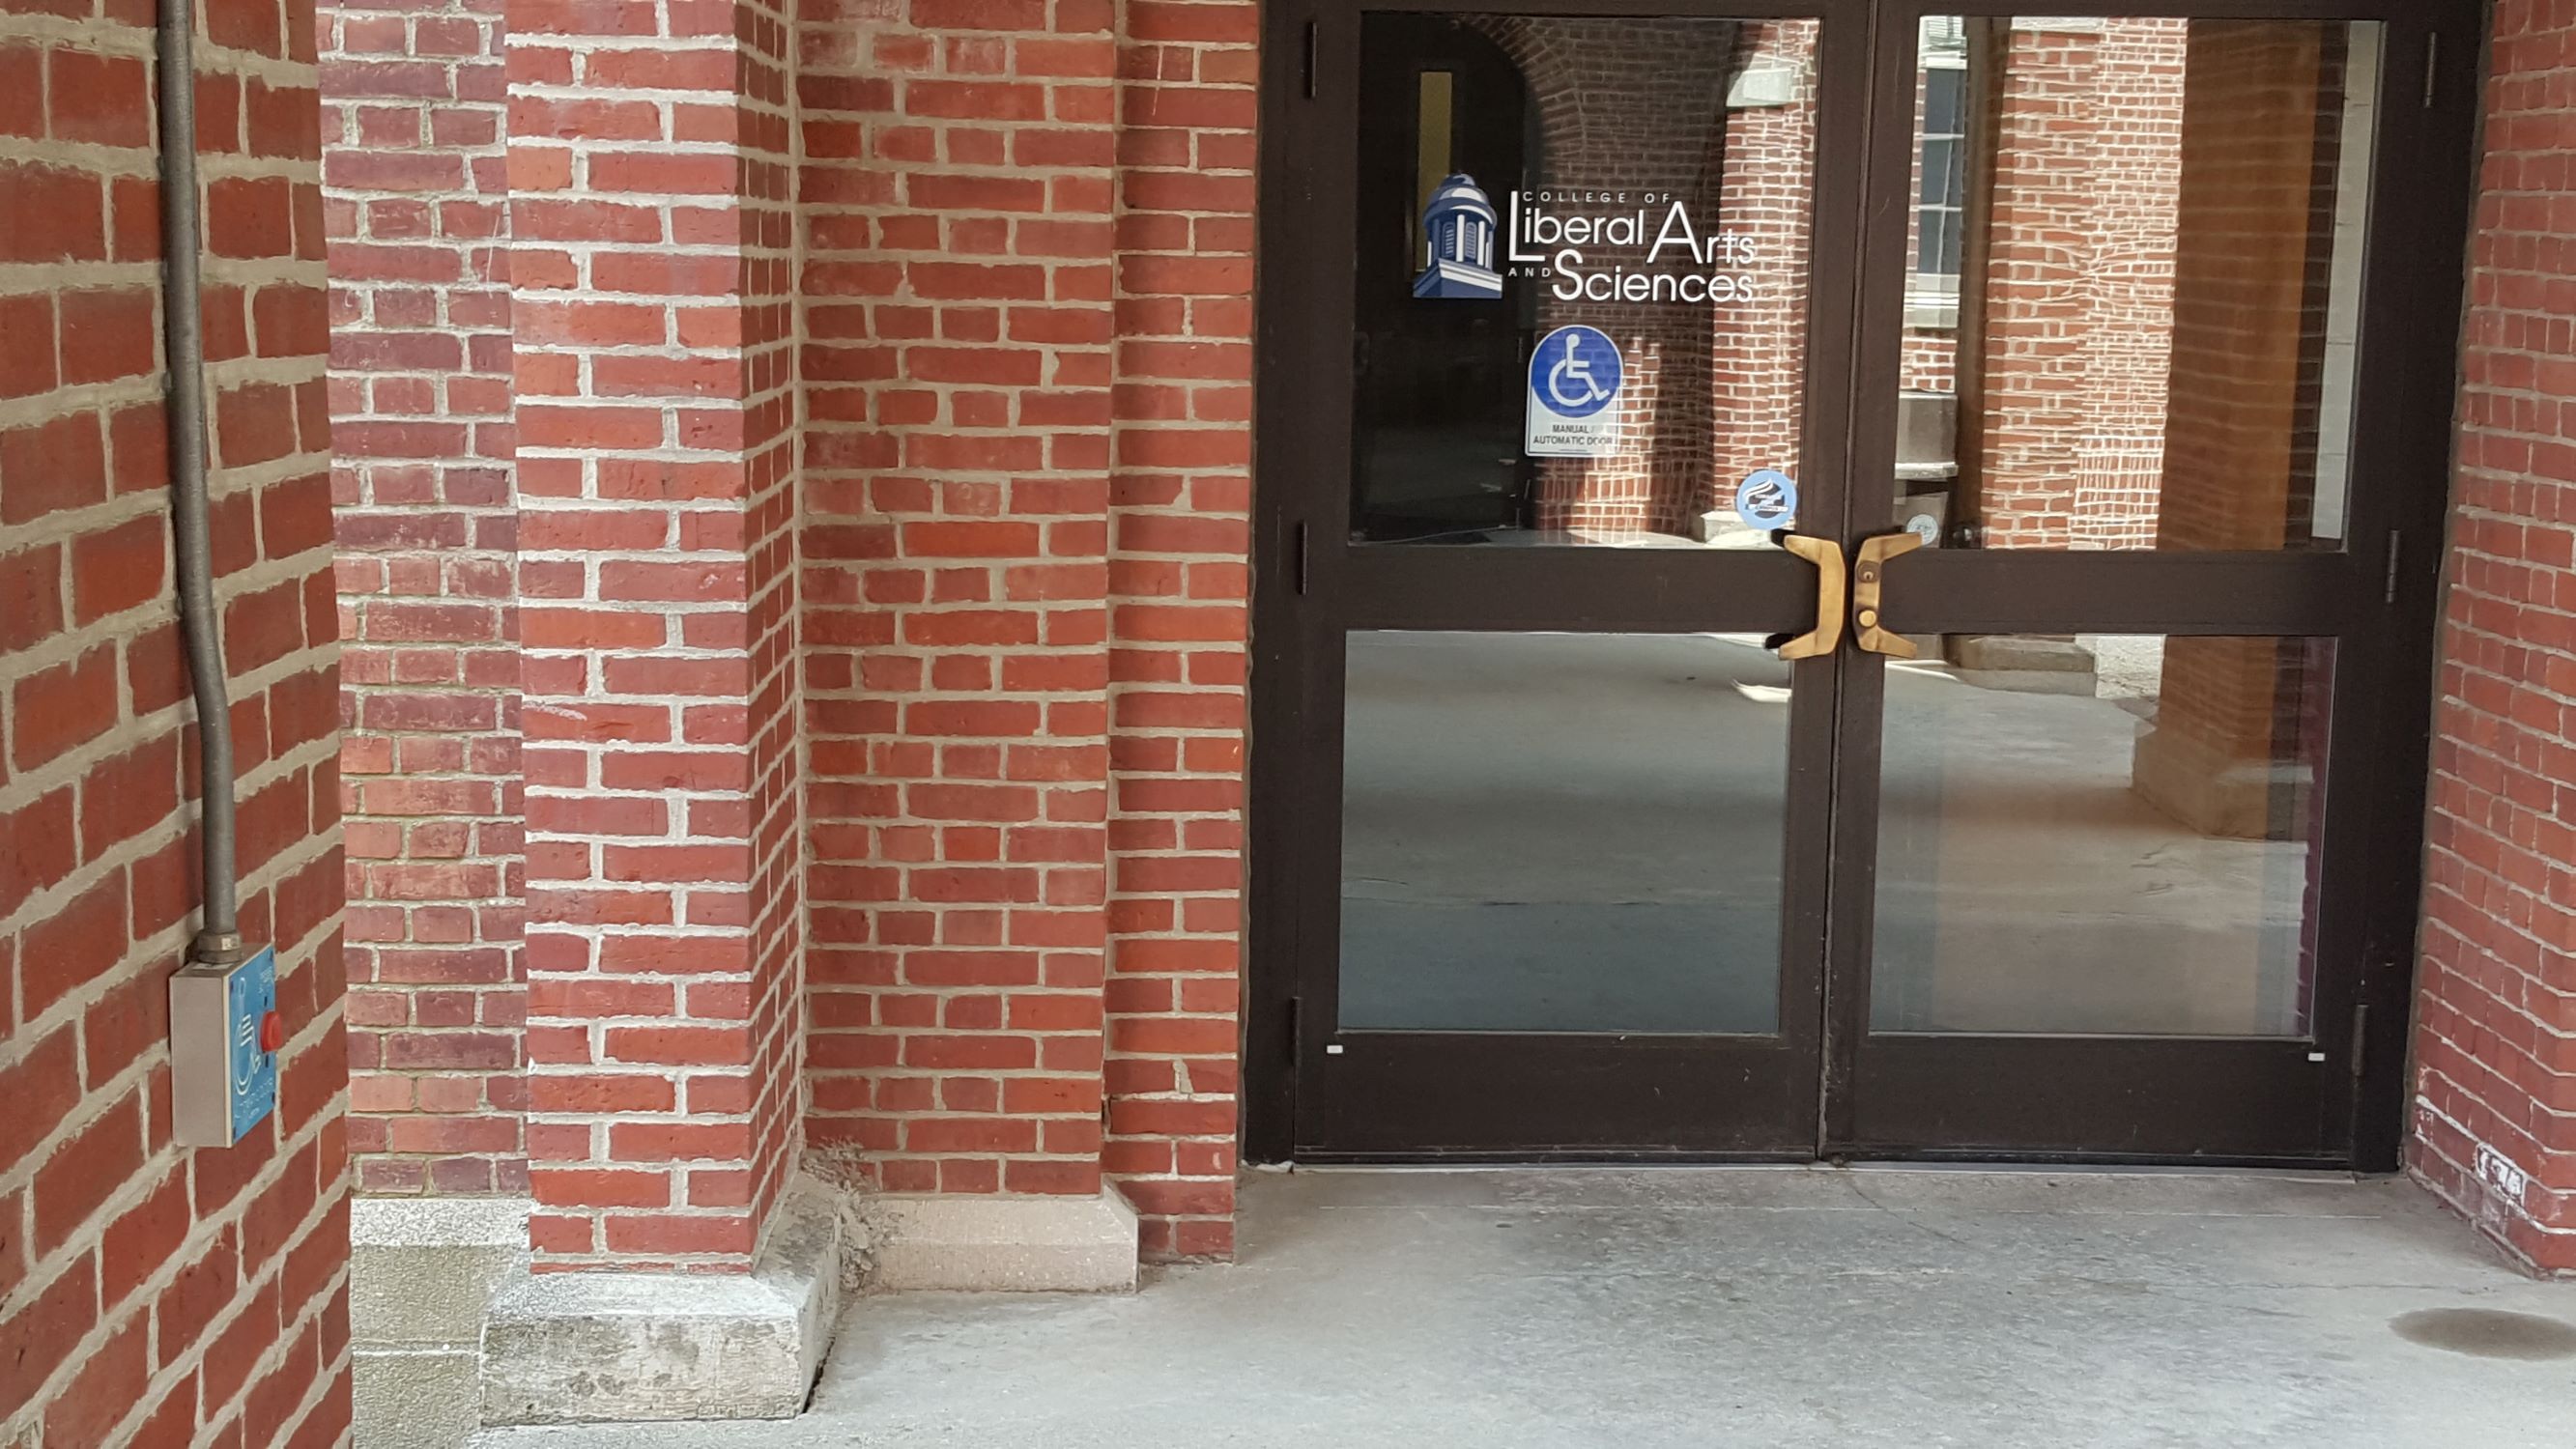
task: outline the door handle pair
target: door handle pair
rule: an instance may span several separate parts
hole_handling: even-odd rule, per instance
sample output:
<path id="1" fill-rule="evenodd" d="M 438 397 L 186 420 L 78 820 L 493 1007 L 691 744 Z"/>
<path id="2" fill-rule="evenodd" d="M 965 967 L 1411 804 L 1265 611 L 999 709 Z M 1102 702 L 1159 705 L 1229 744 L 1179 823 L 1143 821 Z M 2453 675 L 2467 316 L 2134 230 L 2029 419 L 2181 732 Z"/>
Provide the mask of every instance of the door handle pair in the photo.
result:
<path id="1" fill-rule="evenodd" d="M 1782 549 L 1814 563 L 1817 570 L 1816 624 L 1810 632 L 1786 639 L 1778 645 L 1779 658 L 1793 660 L 1829 655 L 1840 647 L 1848 621 L 1856 627 L 1855 643 L 1862 650 L 1893 658 L 1913 659 L 1918 653 L 1911 641 L 1885 628 L 1883 621 L 1884 577 L 1887 562 L 1922 547 L 1922 540 L 1908 531 L 1863 539 L 1855 561 L 1848 568 L 1841 548 L 1829 540 L 1782 534 L 1779 540 Z"/>

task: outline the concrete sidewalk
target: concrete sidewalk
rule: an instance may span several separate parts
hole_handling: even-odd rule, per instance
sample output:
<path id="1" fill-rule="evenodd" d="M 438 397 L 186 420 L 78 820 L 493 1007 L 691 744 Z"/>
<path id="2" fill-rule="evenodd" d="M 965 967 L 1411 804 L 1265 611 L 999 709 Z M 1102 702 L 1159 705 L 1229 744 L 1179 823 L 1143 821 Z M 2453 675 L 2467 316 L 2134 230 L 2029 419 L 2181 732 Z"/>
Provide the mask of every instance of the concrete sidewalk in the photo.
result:
<path id="1" fill-rule="evenodd" d="M 1710 1449 L 1714 1446 L 2292 1446 L 2308 1449 L 2563 1449 L 2576 1441 L 2576 1284 L 2535 1283 L 2510 1270 L 2406 1183 L 2307 1176 L 1878 1168 L 1305 1172 L 1249 1178 L 1240 1263 L 1160 1272 L 1133 1298 L 912 1295 L 859 1300 L 848 1314 L 808 1416 L 789 1423 L 487 1431 L 477 1449 L 818 1449 L 822 1446 L 971 1446 L 980 1449 L 1206 1449 L 1210 1446 L 1468 1446 L 1472 1449 Z"/>

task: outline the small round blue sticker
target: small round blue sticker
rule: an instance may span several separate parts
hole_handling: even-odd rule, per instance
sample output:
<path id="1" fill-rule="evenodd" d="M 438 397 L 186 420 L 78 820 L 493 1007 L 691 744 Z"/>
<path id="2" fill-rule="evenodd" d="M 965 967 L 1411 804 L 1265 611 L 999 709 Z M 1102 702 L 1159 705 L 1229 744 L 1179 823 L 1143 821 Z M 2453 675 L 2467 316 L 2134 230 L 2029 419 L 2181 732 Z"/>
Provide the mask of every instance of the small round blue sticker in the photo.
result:
<path id="1" fill-rule="evenodd" d="M 1750 474 L 1739 487 L 1736 499 L 1736 509 L 1741 520 L 1752 529 L 1767 531 L 1787 525 L 1796 513 L 1798 498 L 1796 486 L 1792 479 L 1778 470 L 1764 469 Z"/>

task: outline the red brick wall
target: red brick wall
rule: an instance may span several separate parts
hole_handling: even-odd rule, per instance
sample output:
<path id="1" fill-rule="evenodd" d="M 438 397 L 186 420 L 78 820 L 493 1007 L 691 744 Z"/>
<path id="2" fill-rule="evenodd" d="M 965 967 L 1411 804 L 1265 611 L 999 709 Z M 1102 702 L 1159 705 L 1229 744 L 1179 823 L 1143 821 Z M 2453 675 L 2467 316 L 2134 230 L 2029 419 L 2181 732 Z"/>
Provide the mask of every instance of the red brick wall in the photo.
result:
<path id="1" fill-rule="evenodd" d="M 529 6 L 506 42 L 524 755 L 527 830 L 528 1149 L 539 1267 L 747 1269 L 792 1159 L 801 957 L 794 691 L 795 414 L 786 23 L 776 7 L 749 3 L 636 12 Z"/>
<path id="2" fill-rule="evenodd" d="M 1094 1192 L 1101 1178 L 1108 785 L 1107 551 L 1115 52 L 1108 6 L 1077 0 L 916 1 L 906 12 L 844 6 L 807 31 L 804 74 L 809 415 L 805 530 L 814 920 L 811 1137 L 818 1147 L 863 1149 L 871 1178 L 892 1190 Z"/>
<path id="3" fill-rule="evenodd" d="M 156 160 L 151 121 L 152 7 L 127 0 L 12 0 L 0 9 L 0 509 L 0 1103 L 0 1442 L 91 1448 L 135 1443 L 317 1446 L 341 1441 L 349 1419 L 344 1279 L 348 1245 L 334 646 L 323 380 L 324 312 L 311 13 L 291 0 L 214 0 L 199 42 L 216 573 L 233 684 L 244 932 L 279 949 L 279 1005 L 288 1025 L 278 1111 L 236 1147 L 185 1151 L 172 1144 L 166 981 L 180 963 L 197 908 L 192 714 L 175 621 L 160 365 Z"/>
<path id="4" fill-rule="evenodd" d="M 1236 1079 L 1236 957 L 1250 357 L 1254 7 L 1236 2 L 1131 4 L 1122 38 L 1100 0 L 915 0 L 899 12 L 852 4 L 812 11 L 804 38 L 807 446 L 806 575 L 813 893 L 811 1140 L 854 1155 L 889 1190 L 1087 1192 L 1117 1180 L 1146 1217 L 1149 1253 L 1199 1255 L 1230 1249 Z"/>
<path id="5" fill-rule="evenodd" d="M 524 1192 L 520 1029 L 527 1007 L 519 938 L 525 875 L 519 769 L 515 514 L 500 7 L 496 0 L 361 0 L 319 12 L 332 316 L 333 479 L 343 651 L 343 798 L 349 866 L 351 1133 L 359 1190 L 372 1193 Z"/>
<path id="6" fill-rule="evenodd" d="M 1139 1209 L 1147 1257 L 1223 1256 L 1232 1253 L 1239 1059 L 1239 944 L 1249 543 L 1256 6 L 1243 0 L 1164 4 L 1130 1 L 1119 56 L 1117 216 L 1109 643 L 1111 780 L 1107 1087 L 1112 1100 L 1103 1170 Z"/>
<path id="7" fill-rule="evenodd" d="M 2569 284 L 2576 274 L 2558 219 L 2567 203 L 2565 62 L 2576 26 L 2560 9 L 2526 0 L 2498 0 L 2464 359 L 2460 435 L 2438 691 L 2416 1046 L 2412 1166 L 2423 1179 L 2516 1253 L 2548 1269 L 2576 1272 L 2576 834 L 2567 823 L 2576 772 L 2576 460 L 2565 444 L 2560 415 L 2576 385 L 2565 369 Z"/>

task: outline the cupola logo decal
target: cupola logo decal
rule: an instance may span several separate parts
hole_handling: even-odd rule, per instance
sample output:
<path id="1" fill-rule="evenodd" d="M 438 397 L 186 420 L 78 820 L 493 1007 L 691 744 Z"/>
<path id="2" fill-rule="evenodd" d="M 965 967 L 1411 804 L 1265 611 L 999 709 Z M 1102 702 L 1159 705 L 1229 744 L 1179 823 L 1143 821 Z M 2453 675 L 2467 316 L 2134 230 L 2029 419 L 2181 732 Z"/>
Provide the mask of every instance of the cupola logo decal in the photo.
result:
<path id="1" fill-rule="evenodd" d="M 1498 214 L 1486 194 L 1464 173 L 1450 174 L 1433 193 L 1422 214 L 1426 264 L 1411 288 L 1416 298 L 1498 298 L 1502 292 L 1502 277 L 1493 265 Z"/>

